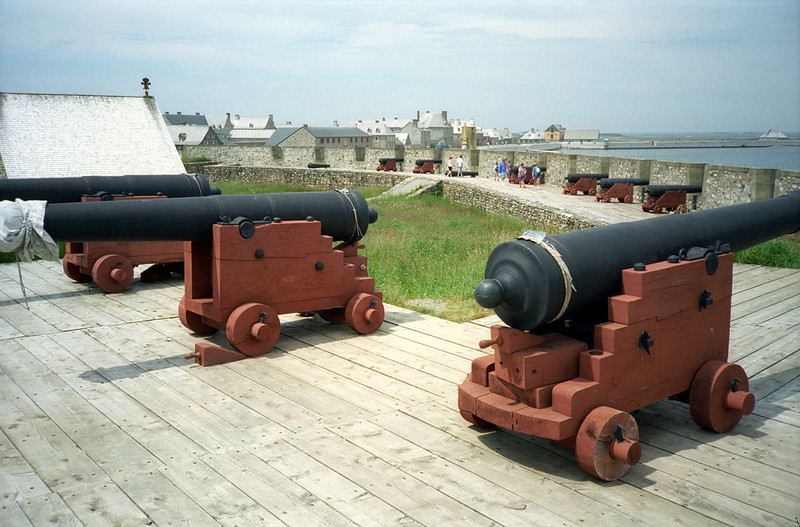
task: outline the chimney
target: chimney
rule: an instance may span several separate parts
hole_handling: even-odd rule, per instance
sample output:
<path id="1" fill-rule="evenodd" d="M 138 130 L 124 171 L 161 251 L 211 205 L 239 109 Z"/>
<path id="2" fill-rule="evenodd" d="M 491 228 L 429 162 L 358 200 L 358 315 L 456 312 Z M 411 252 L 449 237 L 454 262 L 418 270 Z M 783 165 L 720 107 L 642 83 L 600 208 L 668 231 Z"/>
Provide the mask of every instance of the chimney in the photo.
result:
<path id="1" fill-rule="evenodd" d="M 177 112 L 177 115 L 181 115 L 181 112 Z"/>
<path id="2" fill-rule="evenodd" d="M 166 110 L 165 115 L 169 115 L 169 112 L 167 111 Z"/>
<path id="3" fill-rule="evenodd" d="M 333 126 L 336 127 L 340 126 L 339 125 L 338 120 L 334 120 L 333 122 Z"/>
<path id="4" fill-rule="evenodd" d="M 419 121 L 420 117 L 420 112 L 418 109 L 417 114 L 416 120 Z"/>
<path id="5" fill-rule="evenodd" d="M 199 112 L 196 112 L 195 115 L 198 116 L 200 115 Z"/>
<path id="6" fill-rule="evenodd" d="M 447 122 L 447 111 L 445 110 L 441 112 L 442 117 L 445 122 Z"/>
<path id="7" fill-rule="evenodd" d="M 306 129 L 308 129 L 308 124 L 306 123 L 305 125 L 304 123 L 302 127 Z"/>

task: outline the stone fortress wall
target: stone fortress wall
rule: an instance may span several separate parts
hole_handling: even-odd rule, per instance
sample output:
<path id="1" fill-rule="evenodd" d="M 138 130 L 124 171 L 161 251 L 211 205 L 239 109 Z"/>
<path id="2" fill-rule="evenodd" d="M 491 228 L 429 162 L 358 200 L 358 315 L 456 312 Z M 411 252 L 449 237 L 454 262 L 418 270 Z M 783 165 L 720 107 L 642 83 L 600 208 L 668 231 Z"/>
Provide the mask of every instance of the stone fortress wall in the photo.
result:
<path id="1" fill-rule="evenodd" d="M 693 208 L 704 209 L 770 198 L 800 188 L 800 171 L 792 171 L 634 159 L 543 151 L 434 149 L 428 148 L 302 147 L 216 146 L 185 146 L 183 152 L 184 158 L 206 157 L 218 167 L 204 165 L 202 170 L 189 167 L 189 171 L 202 171 L 217 180 L 243 179 L 257 181 L 285 181 L 287 168 L 298 183 L 321 179 L 330 188 L 333 179 L 342 178 L 345 173 L 356 171 L 360 175 L 342 179 L 365 180 L 363 173 L 374 172 L 375 180 L 391 185 L 405 178 L 398 174 L 412 172 L 417 159 L 433 159 L 443 161 L 436 165 L 437 174 L 444 174 L 446 158 L 463 156 L 466 170 L 477 171 L 480 177 L 493 177 L 495 163 L 505 157 L 513 166 L 523 162 L 527 167 L 537 162 L 545 169 L 544 184 L 562 187 L 569 173 L 594 173 L 607 174 L 612 178 L 648 179 L 651 184 L 703 185 L 702 193 L 691 198 Z M 388 173 L 375 171 L 381 158 L 403 158 L 404 162 L 398 164 L 398 173 Z M 330 164 L 330 169 L 307 169 L 309 162 Z M 638 198 L 642 198 L 642 188 L 638 187 Z"/>

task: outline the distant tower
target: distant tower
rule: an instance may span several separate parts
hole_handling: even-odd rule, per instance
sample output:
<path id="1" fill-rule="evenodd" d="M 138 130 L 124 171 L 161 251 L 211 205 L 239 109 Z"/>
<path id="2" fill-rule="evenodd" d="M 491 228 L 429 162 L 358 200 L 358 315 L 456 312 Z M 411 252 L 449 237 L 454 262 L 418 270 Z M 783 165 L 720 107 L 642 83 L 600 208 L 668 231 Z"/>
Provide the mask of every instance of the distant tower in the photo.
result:
<path id="1" fill-rule="evenodd" d="M 149 97 L 149 88 L 151 84 L 149 78 L 146 77 L 142 79 L 141 85 L 143 86 L 145 93 L 145 97 Z"/>

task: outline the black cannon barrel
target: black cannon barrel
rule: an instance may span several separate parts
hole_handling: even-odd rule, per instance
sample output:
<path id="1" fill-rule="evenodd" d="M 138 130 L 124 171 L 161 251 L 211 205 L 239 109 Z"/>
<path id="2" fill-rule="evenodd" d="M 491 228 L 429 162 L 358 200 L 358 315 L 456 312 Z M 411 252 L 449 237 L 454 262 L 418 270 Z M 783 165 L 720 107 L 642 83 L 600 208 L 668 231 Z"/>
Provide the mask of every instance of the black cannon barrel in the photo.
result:
<path id="1" fill-rule="evenodd" d="M 619 178 L 618 178 L 606 178 L 598 180 L 598 183 L 600 187 L 605 189 L 610 188 L 615 184 L 632 184 L 637 186 L 646 185 L 650 182 L 648 179 Z"/>
<path id="2" fill-rule="evenodd" d="M 568 183 L 574 183 L 580 180 L 585 178 L 592 179 L 596 179 L 600 180 L 608 178 L 608 174 L 594 174 L 588 173 L 584 174 L 578 173 L 568 174 L 567 179 Z"/>
<path id="3" fill-rule="evenodd" d="M 427 163 L 437 164 L 441 164 L 442 162 L 441 160 L 427 159 L 420 159 L 415 161 L 416 166 L 421 166 Z"/>
<path id="4" fill-rule="evenodd" d="M 653 197 L 661 196 L 668 191 L 684 191 L 688 193 L 697 193 L 702 192 L 702 185 L 650 185 L 644 190 L 647 194 Z"/>
<path id="5" fill-rule="evenodd" d="M 177 175 L 137 175 L 115 176 L 95 176 L 60 178 L 36 178 L 0 179 L 0 201 L 17 199 L 28 200 L 41 200 L 55 203 L 80 202 L 83 195 L 95 195 L 99 193 L 115 194 L 154 195 L 160 194 L 170 197 L 186 197 L 216 195 L 221 194 L 219 188 L 211 187 L 206 177 L 201 174 L 179 174 Z"/>
<path id="6" fill-rule="evenodd" d="M 399 162 L 403 162 L 405 158 L 379 158 L 379 164 L 385 164 L 390 161 Z"/>
<path id="7" fill-rule="evenodd" d="M 638 263 L 648 264 L 664 260 L 682 249 L 711 246 L 718 241 L 730 244 L 732 252 L 739 251 L 779 236 L 800 230 L 800 189 L 777 198 L 684 214 L 665 216 L 633 222 L 626 222 L 544 237 L 544 241 L 557 253 L 570 274 L 574 289 L 560 319 L 620 292 L 621 287 L 621 271 Z M 565 275 L 556 259 L 542 245 L 523 239 L 518 239 L 497 245 L 487 261 L 484 280 L 476 287 L 475 298 L 481 306 L 494 309 L 496 314 L 508 325 L 521 330 L 530 330 L 557 319 L 566 299 Z"/>
<path id="8" fill-rule="evenodd" d="M 322 233 L 348 243 L 357 242 L 366 232 L 369 224 L 377 220 L 377 211 L 369 206 L 364 198 L 357 190 L 338 191 L 281 193 L 247 195 L 227 195 L 164 199 L 48 204 L 45 212 L 44 229 L 56 241 L 90 242 L 97 241 L 195 241 L 210 240 L 212 233 L 212 225 L 218 222 L 243 217 L 255 221 L 279 218 L 284 221 L 313 218 L 322 222 Z"/>

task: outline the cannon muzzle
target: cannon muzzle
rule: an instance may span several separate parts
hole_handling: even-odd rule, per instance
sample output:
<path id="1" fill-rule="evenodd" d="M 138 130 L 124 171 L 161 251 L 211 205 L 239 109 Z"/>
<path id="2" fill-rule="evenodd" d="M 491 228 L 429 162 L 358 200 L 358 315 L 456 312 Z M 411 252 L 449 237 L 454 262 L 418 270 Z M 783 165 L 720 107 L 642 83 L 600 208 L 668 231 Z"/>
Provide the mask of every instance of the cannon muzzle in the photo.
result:
<path id="1" fill-rule="evenodd" d="M 730 245 L 732 251 L 736 252 L 780 236 L 800 230 L 800 189 L 778 198 L 691 213 L 665 216 L 633 222 L 626 222 L 545 237 L 542 241 L 530 236 L 503 243 L 494 249 L 487 262 L 484 280 L 476 286 L 475 297 L 480 306 L 493 309 L 508 326 L 522 330 L 530 330 L 565 317 L 619 292 L 621 285 L 621 271 L 638 263 L 647 264 L 661 261 L 683 249 L 712 246 L 719 241 Z"/>
<path id="2" fill-rule="evenodd" d="M 104 201 L 93 203 L 60 203 L 48 204 L 45 211 L 44 230 L 56 241 L 92 242 L 97 241 L 204 241 L 212 238 L 212 225 L 219 222 L 229 222 L 238 218 L 246 218 L 253 221 L 281 221 L 314 219 L 322 222 L 322 234 L 347 243 L 353 243 L 363 237 L 369 225 L 377 220 L 377 211 L 369 206 L 363 196 L 356 190 L 282 193 L 248 195 L 215 195 L 211 196 L 144 200 Z"/>
<path id="3" fill-rule="evenodd" d="M 94 195 L 136 195 L 141 196 L 164 195 L 172 198 L 217 195 L 222 194 L 218 187 L 211 187 L 206 177 L 202 174 L 180 175 L 138 175 L 116 176 L 87 176 L 89 177 L 0 179 L 0 200 L 39 200 L 54 203 L 80 202 L 83 196 Z"/>

